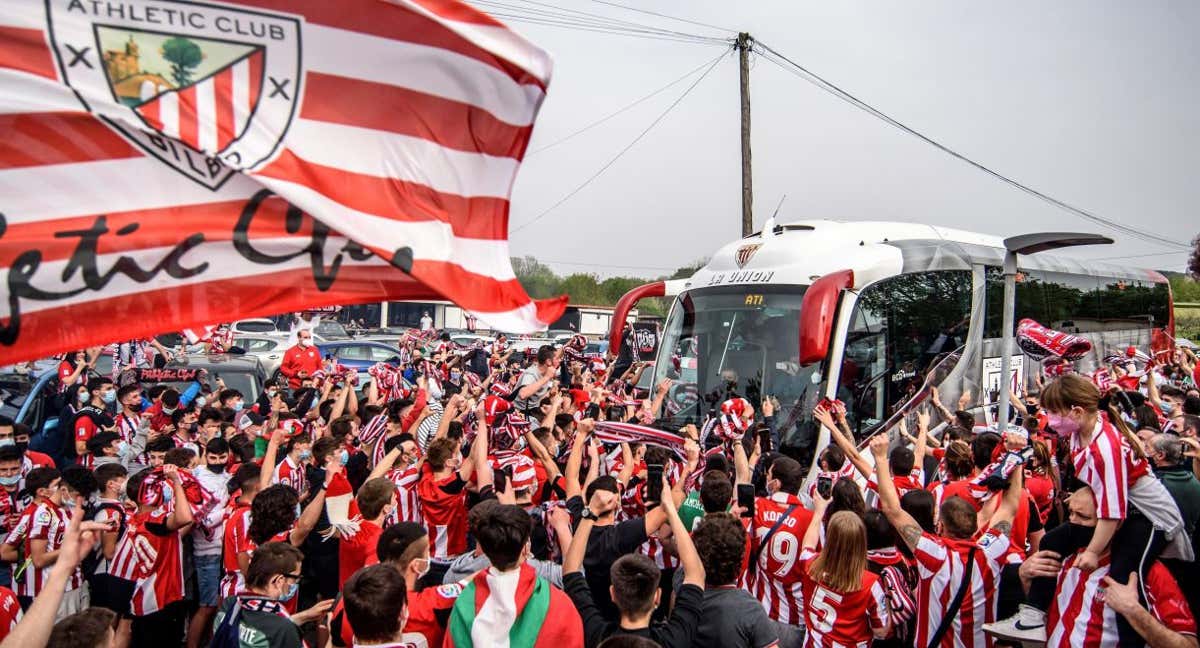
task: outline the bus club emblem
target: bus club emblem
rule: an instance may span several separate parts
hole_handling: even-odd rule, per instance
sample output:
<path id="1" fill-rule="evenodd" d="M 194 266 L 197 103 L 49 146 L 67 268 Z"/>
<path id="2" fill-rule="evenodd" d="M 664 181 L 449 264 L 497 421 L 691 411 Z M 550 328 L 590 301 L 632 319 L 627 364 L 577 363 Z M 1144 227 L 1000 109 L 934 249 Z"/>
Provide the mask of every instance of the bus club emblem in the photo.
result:
<path id="1" fill-rule="evenodd" d="M 83 107 L 155 159 L 214 192 L 237 171 L 252 169 L 272 158 L 297 112 L 301 89 L 301 17 L 200 2 L 178 2 L 162 0 L 114 0 L 106 3 L 76 0 L 47 0 L 52 46 L 63 82 L 72 88 Z"/>
<path id="2" fill-rule="evenodd" d="M 761 246 L 761 244 L 749 244 L 738 248 L 735 254 L 735 261 L 739 269 L 743 268 L 751 259 Z"/>

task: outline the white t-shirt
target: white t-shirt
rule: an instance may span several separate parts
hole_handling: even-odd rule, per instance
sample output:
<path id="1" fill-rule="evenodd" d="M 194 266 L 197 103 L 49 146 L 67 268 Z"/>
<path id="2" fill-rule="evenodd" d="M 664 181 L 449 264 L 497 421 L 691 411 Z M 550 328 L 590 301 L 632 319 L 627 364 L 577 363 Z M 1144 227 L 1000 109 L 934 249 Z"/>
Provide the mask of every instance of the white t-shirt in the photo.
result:
<path id="1" fill-rule="evenodd" d="M 193 550 L 195 555 L 200 556 L 221 555 L 224 533 L 224 519 L 229 498 L 227 485 L 232 476 L 228 471 L 219 474 L 214 473 L 205 466 L 200 466 L 191 472 L 203 489 L 215 498 L 217 502 L 204 520 L 198 520 L 191 533 L 193 540 Z"/>
<path id="2" fill-rule="evenodd" d="M 423 315 L 420 320 L 420 330 L 425 331 L 431 329 L 433 325 L 433 321 L 431 317 L 427 315 Z"/>

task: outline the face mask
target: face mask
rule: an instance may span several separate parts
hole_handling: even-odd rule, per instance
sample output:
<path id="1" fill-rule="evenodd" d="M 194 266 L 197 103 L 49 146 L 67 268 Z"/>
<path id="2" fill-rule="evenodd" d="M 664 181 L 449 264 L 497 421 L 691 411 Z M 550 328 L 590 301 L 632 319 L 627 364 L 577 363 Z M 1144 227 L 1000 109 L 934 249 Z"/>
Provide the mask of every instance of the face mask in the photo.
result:
<path id="1" fill-rule="evenodd" d="M 28 446 L 28 442 L 16 442 L 15 447 L 23 453 L 27 450 Z"/>
<path id="2" fill-rule="evenodd" d="M 305 347 L 311 347 L 313 343 L 311 339 L 307 338 L 305 339 L 300 340 L 300 344 Z"/>
<path id="3" fill-rule="evenodd" d="M 303 450 L 299 453 L 298 458 L 301 461 L 305 461 L 309 460 L 312 456 L 311 450 Z"/>
<path id="4" fill-rule="evenodd" d="M 132 412 L 139 413 L 144 409 L 141 400 L 127 406 Z"/>
<path id="5" fill-rule="evenodd" d="M 296 595 L 298 591 L 298 583 L 292 582 L 290 586 L 286 592 L 281 596 L 279 600 L 284 602 L 292 600 Z"/>
<path id="6" fill-rule="evenodd" d="M 231 407 L 234 412 L 238 412 L 242 410 L 244 406 L 244 402 L 239 400 L 234 402 Z"/>
<path id="7" fill-rule="evenodd" d="M 1094 534 L 1095 527 L 1086 526 L 1073 523 L 1068 523 L 1068 535 L 1073 546 L 1081 547 L 1085 547 L 1089 545 Z"/>
<path id="8" fill-rule="evenodd" d="M 1057 432 L 1060 436 L 1069 437 L 1079 433 L 1079 424 L 1072 419 L 1052 413 L 1047 413 L 1047 424 Z"/>
<path id="9" fill-rule="evenodd" d="M 207 464 L 208 469 L 215 474 L 220 474 L 225 472 L 226 468 L 226 464 Z"/>
<path id="10" fill-rule="evenodd" d="M 173 414 L 176 410 L 176 408 L 168 408 L 164 407 L 162 410 L 163 414 L 169 415 Z"/>
<path id="11" fill-rule="evenodd" d="M 207 404 L 207 399 L 203 396 L 197 396 L 194 402 L 196 406 L 202 408 Z"/>
<path id="12" fill-rule="evenodd" d="M 453 371 L 449 373 L 452 381 L 458 381 L 461 377 L 461 372 L 457 371 Z"/>
<path id="13" fill-rule="evenodd" d="M 14 486 L 18 485 L 21 479 L 20 473 L 15 475 L 6 477 L 0 477 L 0 485 L 8 487 L 9 486 Z"/>
<path id="14" fill-rule="evenodd" d="M 347 465 L 350 458 L 350 454 L 347 450 L 343 449 L 340 454 L 339 460 L 341 465 L 343 466 Z"/>
<path id="15" fill-rule="evenodd" d="M 268 390 L 267 389 L 266 394 L 269 400 L 273 398 L 277 395 L 278 391 L 279 390 Z"/>
<path id="16" fill-rule="evenodd" d="M 0 447 L 16 446 L 16 444 L 14 439 L 10 437 L 0 439 Z"/>
<path id="17" fill-rule="evenodd" d="M 78 401 L 82 403 L 82 402 L 86 402 L 90 399 L 88 393 L 84 392 L 79 392 L 77 396 Z"/>
<path id="18" fill-rule="evenodd" d="M 110 390 L 102 393 L 102 398 L 103 402 L 110 404 L 115 402 L 117 398 L 117 394 L 115 390 Z"/>
<path id="19" fill-rule="evenodd" d="M 62 500 L 62 507 L 69 511 L 77 507 L 74 498 L 67 497 Z"/>
<path id="20" fill-rule="evenodd" d="M 119 441 L 116 448 L 116 452 L 118 456 L 123 455 L 127 453 L 129 447 L 127 442 L 123 441 Z"/>
<path id="21" fill-rule="evenodd" d="M 1160 404 L 1160 408 L 1164 415 L 1169 416 L 1173 412 L 1174 408 L 1173 404 L 1165 401 Z"/>

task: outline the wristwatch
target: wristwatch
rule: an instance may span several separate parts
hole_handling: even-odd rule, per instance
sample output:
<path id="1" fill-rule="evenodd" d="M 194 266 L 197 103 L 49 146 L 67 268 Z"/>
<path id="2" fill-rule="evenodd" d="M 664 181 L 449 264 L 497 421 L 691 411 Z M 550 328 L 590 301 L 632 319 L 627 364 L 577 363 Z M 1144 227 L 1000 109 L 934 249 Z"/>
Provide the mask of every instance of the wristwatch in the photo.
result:
<path id="1" fill-rule="evenodd" d="M 584 507 L 580 515 L 580 520 L 589 520 L 596 521 L 598 517 L 590 508 Z"/>

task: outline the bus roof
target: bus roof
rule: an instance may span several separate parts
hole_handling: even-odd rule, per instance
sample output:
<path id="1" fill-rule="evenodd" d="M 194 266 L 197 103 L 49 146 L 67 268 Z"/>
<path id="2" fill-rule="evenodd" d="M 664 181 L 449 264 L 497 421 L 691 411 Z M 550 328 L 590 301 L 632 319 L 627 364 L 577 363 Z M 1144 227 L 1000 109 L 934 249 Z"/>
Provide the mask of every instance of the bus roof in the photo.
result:
<path id="1" fill-rule="evenodd" d="M 910 223 L 871 221 L 807 220 L 776 224 L 769 233 L 758 232 L 724 246 L 687 283 L 687 288 L 737 284 L 809 284 L 820 276 L 840 270 L 853 270 L 855 287 L 862 287 L 877 280 L 903 273 L 934 270 L 970 269 L 974 265 L 1001 265 L 1005 253 L 1001 237 L 950 228 Z M 1020 257 L 1019 266 L 1024 269 L 1109 277 L 1161 283 L 1167 280 L 1156 271 L 1099 262 L 1087 261 L 1046 253 Z"/>

